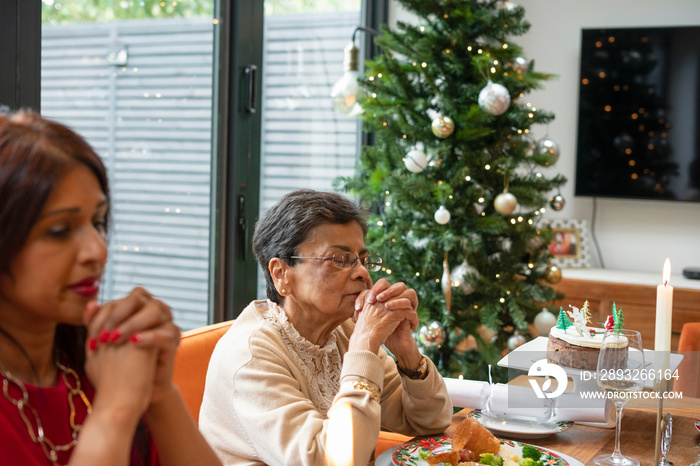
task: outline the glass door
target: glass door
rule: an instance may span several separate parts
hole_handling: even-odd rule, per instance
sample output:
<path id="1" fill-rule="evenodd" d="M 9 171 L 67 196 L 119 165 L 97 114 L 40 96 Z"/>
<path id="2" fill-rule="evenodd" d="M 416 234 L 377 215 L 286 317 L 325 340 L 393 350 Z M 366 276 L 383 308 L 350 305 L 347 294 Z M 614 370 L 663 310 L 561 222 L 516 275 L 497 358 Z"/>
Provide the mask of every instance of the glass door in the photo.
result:
<path id="1" fill-rule="evenodd" d="M 260 211 L 261 215 L 287 192 L 300 188 L 332 190 L 335 177 L 351 175 L 358 157 L 360 126 L 357 119 L 340 114 L 334 110 L 330 95 L 333 85 L 343 74 L 343 50 L 350 40 L 356 27 L 362 25 L 361 0 L 265 0 L 264 13 L 262 96 Z M 258 296 L 265 297 L 265 285 L 261 275 L 258 281 Z"/>
<path id="2" fill-rule="evenodd" d="M 43 115 L 66 124 L 85 137 L 102 157 L 109 170 L 113 201 L 113 230 L 110 234 L 110 256 L 102 287 L 104 300 L 122 297 L 136 285 L 143 286 L 171 306 L 177 324 L 184 330 L 211 323 L 210 296 L 210 223 L 211 213 L 213 69 L 215 20 L 213 0 L 170 1 L 138 0 L 107 0 L 75 1 L 43 0 L 41 54 L 41 107 Z"/>

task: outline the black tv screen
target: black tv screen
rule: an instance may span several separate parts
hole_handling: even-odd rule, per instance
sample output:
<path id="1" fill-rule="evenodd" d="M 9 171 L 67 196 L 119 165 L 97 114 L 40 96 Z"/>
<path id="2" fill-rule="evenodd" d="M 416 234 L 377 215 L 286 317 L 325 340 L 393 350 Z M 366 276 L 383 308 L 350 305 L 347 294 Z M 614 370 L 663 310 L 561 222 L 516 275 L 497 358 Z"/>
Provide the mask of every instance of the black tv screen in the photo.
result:
<path id="1" fill-rule="evenodd" d="M 579 92 L 579 105 L 575 192 L 576 196 L 589 196 L 686 201 L 700 202 L 700 26 L 688 27 L 582 29 Z"/>

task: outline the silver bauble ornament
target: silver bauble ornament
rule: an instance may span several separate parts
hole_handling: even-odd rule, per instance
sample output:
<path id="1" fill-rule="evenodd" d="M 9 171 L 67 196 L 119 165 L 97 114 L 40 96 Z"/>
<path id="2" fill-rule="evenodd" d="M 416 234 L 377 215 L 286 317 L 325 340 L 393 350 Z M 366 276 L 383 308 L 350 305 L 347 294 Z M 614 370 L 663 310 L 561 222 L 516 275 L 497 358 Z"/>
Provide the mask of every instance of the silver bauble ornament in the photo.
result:
<path id="1" fill-rule="evenodd" d="M 498 2 L 497 7 L 498 9 L 502 9 L 511 12 L 515 10 L 517 6 L 516 4 L 510 1 L 507 0 Z"/>
<path id="2" fill-rule="evenodd" d="M 556 323 L 557 318 L 550 312 L 544 307 L 541 312 L 536 315 L 534 319 L 534 325 L 536 329 L 540 335 L 548 335 L 550 330 Z"/>
<path id="3" fill-rule="evenodd" d="M 508 349 L 512 351 L 516 349 L 517 347 L 521 346 L 526 343 L 526 340 L 524 336 L 518 333 L 514 334 L 508 338 L 507 343 Z"/>
<path id="4" fill-rule="evenodd" d="M 516 209 L 517 205 L 517 201 L 516 197 L 512 194 L 508 192 L 504 192 L 495 197 L 494 203 L 494 207 L 497 212 L 502 215 L 509 215 Z"/>
<path id="5" fill-rule="evenodd" d="M 515 71 L 519 73 L 523 73 L 527 71 L 528 71 L 529 66 L 527 60 L 523 57 L 516 57 L 509 63 L 509 67 Z"/>
<path id="6" fill-rule="evenodd" d="M 509 92 L 507 88 L 499 84 L 489 81 L 485 87 L 480 92 L 478 98 L 478 103 L 481 109 L 488 113 L 498 116 L 504 113 L 510 105 L 511 100 Z"/>
<path id="7" fill-rule="evenodd" d="M 556 211 L 560 211 L 564 208 L 565 204 L 565 199 L 559 194 L 558 194 L 550 198 L 550 206 Z"/>
<path id="8" fill-rule="evenodd" d="M 440 224 L 446 224 L 450 221 L 451 217 L 451 215 L 449 211 L 448 211 L 442 204 L 436 212 L 435 211 L 434 217 L 435 221 Z"/>
<path id="9" fill-rule="evenodd" d="M 474 287 L 468 280 L 468 276 L 471 275 L 475 277 L 479 276 L 478 270 L 470 265 L 465 259 L 461 264 L 452 269 L 451 276 L 451 284 L 455 287 L 459 287 L 464 294 L 468 295 L 474 292 Z"/>
<path id="10" fill-rule="evenodd" d="M 431 320 L 425 325 L 424 325 L 419 329 L 418 342 L 427 348 L 437 347 L 443 344 L 445 340 L 446 333 L 441 323 L 435 320 Z"/>
<path id="11" fill-rule="evenodd" d="M 414 173 L 419 173 L 423 171 L 427 166 L 427 158 L 426 154 L 422 151 L 418 149 L 413 149 L 407 153 L 404 159 L 405 167 L 410 171 Z"/>
<path id="12" fill-rule="evenodd" d="M 443 139 L 448 137 L 454 132 L 455 126 L 454 121 L 450 117 L 443 114 L 438 114 L 432 121 L 431 128 L 434 135 L 439 138 Z"/>
<path id="13" fill-rule="evenodd" d="M 544 179 L 544 175 L 540 172 L 537 172 L 532 175 L 534 180 L 537 181 L 541 181 Z"/>
<path id="14" fill-rule="evenodd" d="M 557 142 L 547 137 L 537 140 L 535 152 L 541 155 L 549 156 L 549 164 L 553 164 L 556 163 L 560 155 L 560 151 L 559 146 Z"/>

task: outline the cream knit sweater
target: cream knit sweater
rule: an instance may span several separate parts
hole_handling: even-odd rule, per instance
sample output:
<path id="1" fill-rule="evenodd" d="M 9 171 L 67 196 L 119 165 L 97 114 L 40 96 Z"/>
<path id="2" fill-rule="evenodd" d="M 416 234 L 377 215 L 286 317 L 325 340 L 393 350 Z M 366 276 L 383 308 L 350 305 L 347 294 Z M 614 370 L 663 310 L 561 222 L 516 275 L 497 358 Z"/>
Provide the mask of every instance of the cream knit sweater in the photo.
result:
<path id="1" fill-rule="evenodd" d="M 423 435 L 440 433 L 451 424 L 452 406 L 442 378 L 429 360 L 429 374 L 425 380 L 414 380 L 400 376 L 391 357 L 381 348 L 378 355 L 368 351 L 347 352 L 348 344 L 354 325 L 350 319 L 335 330 L 335 343 L 342 358 L 339 389 L 326 416 L 312 401 L 312 395 L 319 390 L 318 385 L 307 380 L 299 357 L 286 341 L 284 332 L 269 319 L 272 302 L 255 300 L 245 309 L 218 343 L 210 360 L 199 422 L 202 433 L 225 465 L 326 465 L 325 443 L 328 430 L 337 427 L 341 418 L 336 408 L 341 400 L 352 405 L 352 426 L 347 425 L 340 427 L 348 430 L 348 442 L 353 441 L 354 465 L 367 465 L 375 446 L 381 426 L 406 435 Z M 364 382 L 379 390 L 381 403 L 374 401 L 370 391 L 351 387 L 354 380 Z"/>

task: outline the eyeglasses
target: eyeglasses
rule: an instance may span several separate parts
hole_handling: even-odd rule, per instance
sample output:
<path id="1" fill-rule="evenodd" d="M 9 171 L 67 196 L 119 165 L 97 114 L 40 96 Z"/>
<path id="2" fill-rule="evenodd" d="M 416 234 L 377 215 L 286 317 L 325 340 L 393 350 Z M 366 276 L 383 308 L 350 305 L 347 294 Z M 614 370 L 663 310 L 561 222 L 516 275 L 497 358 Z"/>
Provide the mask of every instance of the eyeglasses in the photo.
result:
<path id="1" fill-rule="evenodd" d="M 332 261 L 337 267 L 342 269 L 353 268 L 358 262 L 364 266 L 369 271 L 374 272 L 380 270 L 384 260 L 379 255 L 369 255 L 362 258 L 351 252 L 347 252 L 345 253 L 340 253 L 327 257 L 313 257 L 291 256 L 290 259 L 310 259 L 317 260 Z"/>

